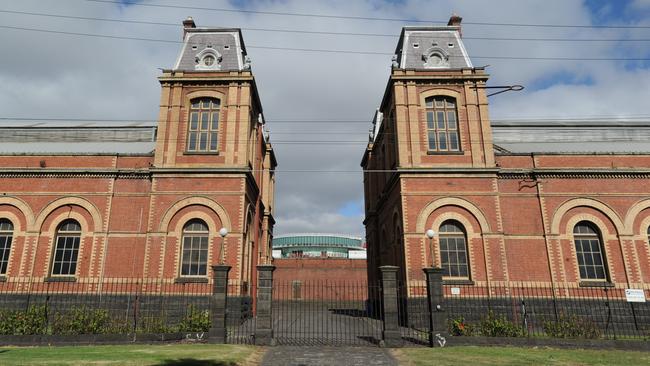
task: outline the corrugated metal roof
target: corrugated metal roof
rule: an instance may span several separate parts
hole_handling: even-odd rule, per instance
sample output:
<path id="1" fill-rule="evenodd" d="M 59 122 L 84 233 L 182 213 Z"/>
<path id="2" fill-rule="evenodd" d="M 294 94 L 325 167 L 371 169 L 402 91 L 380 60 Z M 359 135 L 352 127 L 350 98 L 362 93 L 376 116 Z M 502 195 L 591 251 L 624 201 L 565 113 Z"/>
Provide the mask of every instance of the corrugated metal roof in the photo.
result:
<path id="1" fill-rule="evenodd" d="M 156 136 L 156 124 L 152 122 L 123 122 L 115 123 L 100 121 L 10 121 L 0 126 L 0 154 L 142 154 L 150 154 L 154 151 Z"/>
<path id="2" fill-rule="evenodd" d="M 8 128 L 83 128 L 87 127 L 104 128 L 135 128 L 140 127 L 144 128 L 157 126 L 157 121 L 151 120 L 130 121 L 126 120 L 122 121 L 110 120 L 83 120 L 77 119 L 73 120 L 65 119 L 50 119 L 46 120 L 32 119 L 3 119 L 0 123 L 0 130 Z"/>
<path id="3" fill-rule="evenodd" d="M 512 122 L 497 121 L 492 123 L 493 139 L 494 143 L 501 148 L 513 153 L 531 153 L 535 152 L 546 153 L 650 153 L 650 123 L 643 121 L 590 121 L 586 120 L 578 121 L 539 121 Z"/>
<path id="4" fill-rule="evenodd" d="M 0 144 L 0 154 L 5 155 L 28 154 L 28 155 L 51 154 L 63 155 L 68 154 L 150 154 L 154 151 L 155 146 L 155 142 L 123 143 L 109 142 L 111 143 L 93 142 L 57 143 L 50 142 L 46 143 L 40 142 L 34 142 L 30 143 L 4 143 Z"/>

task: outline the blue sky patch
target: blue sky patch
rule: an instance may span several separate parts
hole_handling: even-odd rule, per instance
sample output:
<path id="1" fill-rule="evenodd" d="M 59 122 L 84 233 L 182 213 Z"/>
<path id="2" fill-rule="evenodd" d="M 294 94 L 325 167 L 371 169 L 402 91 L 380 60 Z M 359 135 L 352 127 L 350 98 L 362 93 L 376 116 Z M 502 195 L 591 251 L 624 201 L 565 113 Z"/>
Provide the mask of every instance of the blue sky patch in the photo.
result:
<path id="1" fill-rule="evenodd" d="M 361 201 L 347 201 L 344 206 L 339 209 L 338 213 L 346 217 L 355 217 L 359 216 L 363 214 L 363 202 Z"/>
<path id="2" fill-rule="evenodd" d="M 126 7 L 130 6 L 138 3 L 142 1 L 137 0 L 120 0 L 120 5 Z"/>
<path id="3" fill-rule="evenodd" d="M 549 74 L 539 79 L 535 80 L 527 86 L 528 91 L 533 91 L 546 89 L 555 85 L 585 85 L 590 86 L 596 83 L 590 75 L 578 75 L 572 72 L 564 71 L 560 71 L 558 72 Z"/>
<path id="4" fill-rule="evenodd" d="M 627 9 L 632 2 L 631 0 L 619 0 L 615 1 L 607 0 L 588 0 L 584 3 L 591 12 L 593 25 L 605 25 L 617 23 L 628 23 L 637 21 L 642 18 L 643 14 L 638 14 Z"/>
<path id="5" fill-rule="evenodd" d="M 232 6 L 238 9 L 248 9 L 251 2 L 250 0 L 228 0 L 228 3 Z"/>

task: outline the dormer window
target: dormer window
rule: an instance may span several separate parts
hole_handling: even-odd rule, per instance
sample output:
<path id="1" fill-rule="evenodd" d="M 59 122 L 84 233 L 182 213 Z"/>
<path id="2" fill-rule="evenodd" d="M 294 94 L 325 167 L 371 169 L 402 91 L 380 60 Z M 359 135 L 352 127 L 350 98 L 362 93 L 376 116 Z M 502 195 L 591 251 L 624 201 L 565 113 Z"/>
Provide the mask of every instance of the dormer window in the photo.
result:
<path id="1" fill-rule="evenodd" d="M 208 47 L 196 55 L 195 59 L 196 63 L 195 70 L 220 70 L 222 57 L 215 49 Z"/>
<path id="2" fill-rule="evenodd" d="M 449 68 L 449 54 L 439 47 L 432 47 L 425 52 L 422 56 L 424 63 L 424 68 Z"/>
<path id="3" fill-rule="evenodd" d="M 204 65 L 209 67 L 213 65 L 215 61 L 215 60 L 214 56 L 210 55 L 205 55 L 203 59 L 203 63 Z"/>

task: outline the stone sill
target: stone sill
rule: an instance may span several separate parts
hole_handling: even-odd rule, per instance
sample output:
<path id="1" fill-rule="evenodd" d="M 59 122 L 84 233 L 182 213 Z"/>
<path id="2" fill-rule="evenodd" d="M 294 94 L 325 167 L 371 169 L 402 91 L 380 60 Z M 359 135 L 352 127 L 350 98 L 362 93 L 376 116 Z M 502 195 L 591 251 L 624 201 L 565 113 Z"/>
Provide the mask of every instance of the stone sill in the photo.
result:
<path id="1" fill-rule="evenodd" d="M 77 282 L 77 278 L 73 276 L 54 276 L 52 277 L 48 277 L 43 280 L 47 283 L 50 282 L 54 283 L 59 282 Z"/>
<path id="2" fill-rule="evenodd" d="M 427 151 L 427 155 L 464 155 L 464 151 Z"/>
<path id="3" fill-rule="evenodd" d="M 609 282 L 593 281 L 580 281 L 579 283 L 579 287 L 596 287 L 609 288 L 613 288 L 615 287 L 613 283 Z"/>
<path id="4" fill-rule="evenodd" d="M 200 151 L 195 152 L 193 151 L 186 151 L 182 154 L 187 155 L 212 155 L 216 156 L 220 155 L 220 152 L 218 151 L 200 152 Z"/>
<path id="5" fill-rule="evenodd" d="M 475 282 L 471 280 L 467 280 L 459 279 L 458 280 L 452 279 L 443 279 L 442 283 L 444 284 L 442 285 L 475 285 Z"/>
<path id="6" fill-rule="evenodd" d="M 207 283 L 209 282 L 208 278 L 202 277 L 180 277 L 175 279 L 174 278 L 174 283 Z"/>

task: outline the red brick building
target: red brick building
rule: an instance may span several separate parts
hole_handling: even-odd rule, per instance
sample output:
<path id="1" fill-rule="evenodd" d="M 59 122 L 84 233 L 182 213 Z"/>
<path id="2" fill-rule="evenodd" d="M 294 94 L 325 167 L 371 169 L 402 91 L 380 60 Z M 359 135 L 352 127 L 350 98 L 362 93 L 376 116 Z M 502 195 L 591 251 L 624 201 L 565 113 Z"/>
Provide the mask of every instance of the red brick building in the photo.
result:
<path id="1" fill-rule="evenodd" d="M 162 90 L 158 123 L 23 123 L 0 127 L 1 148 L 0 170 L 0 280 L 5 281 L 73 281 L 79 283 L 139 278 L 160 280 L 164 282 L 208 282 L 212 274 L 209 266 L 223 261 L 231 267 L 230 279 L 250 283 L 255 277 L 256 265 L 269 262 L 271 237 L 273 232 L 274 152 L 265 132 L 262 107 L 240 29 L 198 29 L 190 18 L 184 22 L 184 44 L 173 69 L 164 70 L 159 78 Z M 228 231 L 224 238 L 219 234 L 222 227 Z"/>
<path id="2" fill-rule="evenodd" d="M 378 266 L 395 265 L 401 268 L 401 278 L 411 284 L 423 283 L 423 267 L 441 266 L 448 283 L 466 283 L 484 286 L 493 283 L 525 282 L 542 286 L 559 283 L 581 286 L 604 286 L 650 288 L 650 146 L 648 139 L 650 128 L 647 124 L 605 122 L 491 123 L 488 115 L 487 76 L 484 68 L 473 66 L 465 50 L 460 34 L 460 19 L 454 16 L 447 27 L 406 27 L 402 30 L 388 85 L 374 121 L 374 130 L 363 158 L 369 279 L 378 279 Z M 430 241 L 424 233 L 430 229 L 436 233 Z"/>

